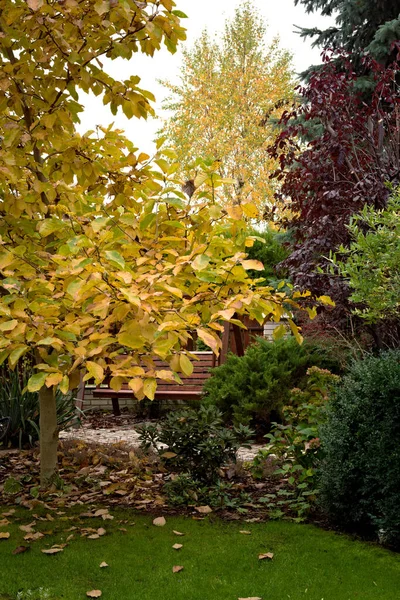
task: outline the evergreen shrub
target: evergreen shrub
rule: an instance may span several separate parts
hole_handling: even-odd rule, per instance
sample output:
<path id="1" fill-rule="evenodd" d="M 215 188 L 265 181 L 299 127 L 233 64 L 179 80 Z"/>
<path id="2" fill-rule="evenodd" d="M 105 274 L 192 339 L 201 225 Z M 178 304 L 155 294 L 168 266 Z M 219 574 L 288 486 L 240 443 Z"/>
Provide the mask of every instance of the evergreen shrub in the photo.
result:
<path id="1" fill-rule="evenodd" d="M 280 421 L 282 408 L 290 399 L 290 390 L 295 387 L 302 389 L 306 383 L 308 368 L 314 366 L 326 368 L 333 372 L 338 372 L 337 360 L 331 357 L 326 349 L 319 348 L 318 344 L 305 342 L 300 346 L 294 338 L 290 337 L 272 342 L 261 338 L 254 344 L 248 347 L 243 357 L 230 354 L 224 364 L 214 369 L 211 376 L 204 385 L 203 405 L 216 407 L 221 410 L 226 420 L 256 427 L 259 433 L 264 433 L 269 430 L 271 421 Z"/>
<path id="2" fill-rule="evenodd" d="M 320 490 L 321 504 L 331 519 L 346 528 L 370 534 L 386 543 L 400 547 L 400 350 L 383 352 L 379 357 L 369 357 L 354 363 L 333 396 L 328 407 L 327 421 L 321 435 L 325 456 L 321 467 Z"/>

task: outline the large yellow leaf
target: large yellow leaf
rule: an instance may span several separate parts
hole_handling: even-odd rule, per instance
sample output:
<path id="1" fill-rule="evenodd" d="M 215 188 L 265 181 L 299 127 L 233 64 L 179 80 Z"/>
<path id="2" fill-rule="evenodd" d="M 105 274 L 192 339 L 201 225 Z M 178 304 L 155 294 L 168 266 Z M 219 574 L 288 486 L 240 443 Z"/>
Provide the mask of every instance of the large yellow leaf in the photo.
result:
<path id="1" fill-rule="evenodd" d="M 189 359 L 186 354 L 181 354 L 179 359 L 180 367 L 181 371 L 185 374 L 184 375 L 188 376 L 192 375 L 194 368 L 192 363 Z"/>
<path id="2" fill-rule="evenodd" d="M 212 349 L 214 353 L 218 353 L 218 351 L 222 344 L 220 339 L 217 335 L 203 329 L 199 328 L 196 330 L 199 338 L 208 346 Z"/>
<path id="3" fill-rule="evenodd" d="M 39 391 L 43 386 L 48 375 L 48 373 L 44 372 L 40 372 L 42 373 L 37 373 L 31 376 L 29 380 L 28 381 L 27 387 L 28 391 L 33 392 Z"/>
<path id="4" fill-rule="evenodd" d="M 89 379 L 94 378 L 97 385 L 101 383 L 103 381 L 104 377 L 104 370 L 102 366 L 92 361 L 87 361 L 86 363 L 87 375 L 85 375 L 84 379 L 85 381 Z"/>
<path id="5" fill-rule="evenodd" d="M 149 378 L 144 380 L 143 385 L 143 394 L 151 400 L 154 400 L 155 394 L 157 387 L 157 383 L 155 378 Z"/>
<path id="6" fill-rule="evenodd" d="M 243 260 L 241 264 L 242 264 L 243 268 L 247 270 L 253 270 L 260 271 L 264 270 L 264 266 L 263 263 L 257 260 L 253 260 L 249 259 L 250 260 Z"/>

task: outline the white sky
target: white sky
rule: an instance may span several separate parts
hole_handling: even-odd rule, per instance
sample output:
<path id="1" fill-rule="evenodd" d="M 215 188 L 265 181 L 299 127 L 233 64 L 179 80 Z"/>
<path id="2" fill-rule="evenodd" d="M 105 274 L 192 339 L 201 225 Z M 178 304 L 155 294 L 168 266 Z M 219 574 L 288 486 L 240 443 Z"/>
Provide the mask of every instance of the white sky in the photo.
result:
<path id="1" fill-rule="evenodd" d="M 252 0 L 268 24 L 267 41 L 279 34 L 281 46 L 293 52 L 294 65 L 297 72 L 301 72 L 309 66 L 320 62 L 319 49 L 312 49 L 310 41 L 305 41 L 296 33 L 294 25 L 325 28 L 331 24 L 333 20 L 316 14 L 306 14 L 302 6 L 295 7 L 293 0 Z M 139 86 L 152 92 L 156 97 L 156 113 L 161 113 L 161 105 L 167 91 L 157 83 L 157 79 L 167 79 L 175 83 L 179 82 L 179 70 L 181 62 L 181 50 L 172 56 L 164 47 L 151 58 L 138 54 L 130 61 L 119 59 L 104 65 L 114 77 L 125 79 L 136 74 L 142 78 Z M 82 117 L 81 132 L 92 129 L 97 125 L 107 125 L 112 122 L 117 128 L 125 130 L 127 136 L 140 150 L 151 154 L 154 150 L 153 140 L 161 122 L 155 119 L 146 120 L 133 118 L 129 120 L 120 112 L 114 117 L 110 112 L 108 107 L 104 107 L 100 99 L 93 96 L 82 98 L 86 108 Z M 176 0 L 177 8 L 188 15 L 188 19 L 182 20 L 182 24 L 187 28 L 187 41 L 180 44 L 181 48 L 191 46 L 206 27 L 211 34 L 223 31 L 225 20 L 231 17 L 241 0 Z"/>

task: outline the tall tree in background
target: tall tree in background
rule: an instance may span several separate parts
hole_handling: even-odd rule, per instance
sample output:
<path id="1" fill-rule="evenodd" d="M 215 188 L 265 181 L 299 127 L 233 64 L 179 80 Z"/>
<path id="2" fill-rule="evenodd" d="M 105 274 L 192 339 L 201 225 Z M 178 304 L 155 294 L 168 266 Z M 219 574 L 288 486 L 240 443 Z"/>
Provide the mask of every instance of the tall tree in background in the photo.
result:
<path id="1" fill-rule="evenodd" d="M 323 48 L 344 49 L 351 56 L 353 63 L 360 65 L 360 58 L 365 51 L 369 51 L 373 57 L 383 63 L 390 62 L 392 43 L 400 39 L 400 6 L 398 0 L 360 0 L 356 2 L 352 0 L 295 0 L 295 5 L 302 4 L 308 13 L 319 13 L 325 16 L 335 16 L 336 25 L 323 30 L 316 28 L 300 28 L 300 36 L 313 38 L 313 45 Z"/>
<path id="2" fill-rule="evenodd" d="M 205 32 L 196 42 L 193 49 L 185 52 L 181 76 L 181 84 L 177 86 L 164 82 L 172 94 L 165 105 L 172 113 L 162 132 L 175 150 L 181 165 L 180 173 L 185 180 L 193 180 L 196 186 L 196 159 L 212 157 L 219 161 L 219 170 L 221 177 L 234 180 L 234 190 L 224 189 L 225 200 L 243 208 L 247 216 L 257 216 L 254 207 L 272 206 L 275 183 L 271 183 L 269 175 L 275 168 L 275 162 L 265 153 L 274 133 L 272 120 L 282 115 L 282 106 L 293 99 L 293 77 L 290 53 L 280 48 L 276 38 L 268 47 L 265 42 L 266 28 L 261 17 L 250 2 L 245 2 L 236 12 L 232 21 L 227 22 L 221 43 L 217 43 Z"/>

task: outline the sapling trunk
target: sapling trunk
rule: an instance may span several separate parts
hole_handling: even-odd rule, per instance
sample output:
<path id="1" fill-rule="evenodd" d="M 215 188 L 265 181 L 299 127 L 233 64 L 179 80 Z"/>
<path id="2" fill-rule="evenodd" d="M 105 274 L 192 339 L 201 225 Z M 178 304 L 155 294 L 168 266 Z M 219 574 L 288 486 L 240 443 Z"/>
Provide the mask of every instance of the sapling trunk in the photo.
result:
<path id="1" fill-rule="evenodd" d="M 48 488 L 55 480 L 57 473 L 57 460 L 58 432 L 56 408 L 55 391 L 54 387 L 48 388 L 44 386 L 39 391 L 40 423 L 40 484 L 42 488 Z"/>

